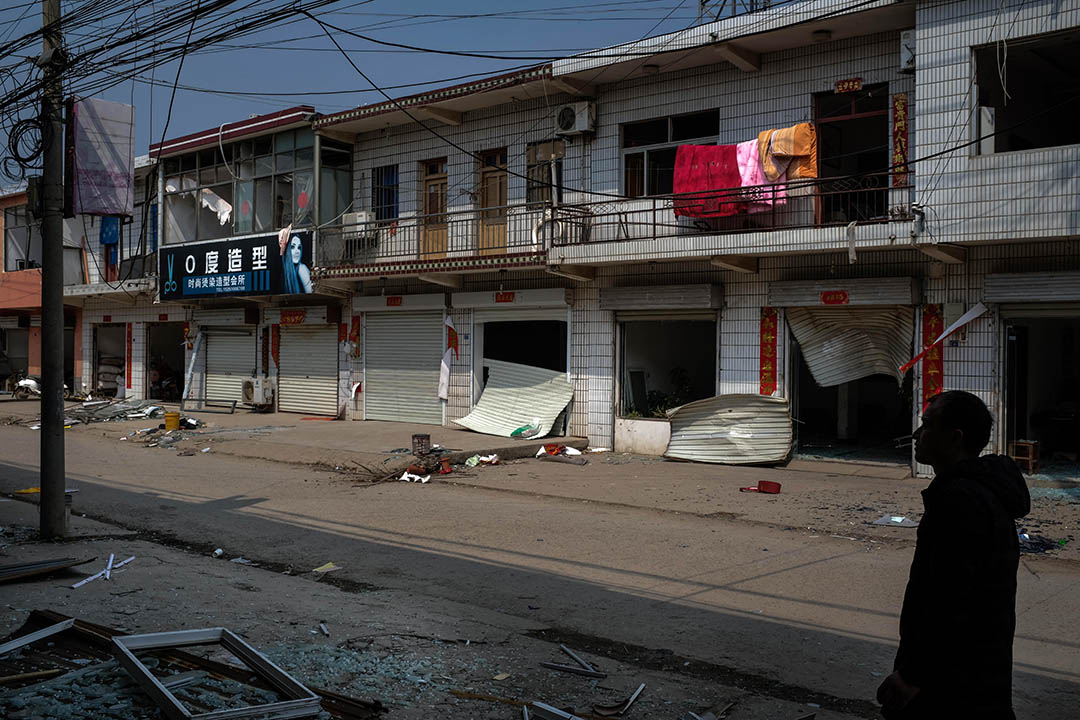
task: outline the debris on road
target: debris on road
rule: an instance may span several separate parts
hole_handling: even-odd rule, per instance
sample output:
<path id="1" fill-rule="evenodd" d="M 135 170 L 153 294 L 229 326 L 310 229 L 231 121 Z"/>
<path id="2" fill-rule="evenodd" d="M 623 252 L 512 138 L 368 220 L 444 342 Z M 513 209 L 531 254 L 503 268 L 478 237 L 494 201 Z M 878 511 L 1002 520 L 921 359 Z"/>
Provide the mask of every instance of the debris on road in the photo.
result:
<path id="1" fill-rule="evenodd" d="M 873 525 L 886 526 L 891 526 L 909 528 L 917 527 L 919 523 L 911 520 L 905 516 L 885 515 L 872 522 Z"/>
<path id="2" fill-rule="evenodd" d="M 571 665 L 549 662 L 540 662 L 541 666 L 549 669 L 558 670 L 563 672 L 601 679 L 606 678 L 608 674 L 592 669 L 587 669 L 575 665 Z"/>
<path id="3" fill-rule="evenodd" d="M 131 556 L 124 560 L 118 563 L 113 564 L 113 555 L 110 555 L 110 558 L 105 568 L 97 573 L 86 578 L 72 585 L 72 589 L 76 589 L 103 577 L 107 580 L 111 580 L 111 573 L 135 560 L 135 556 Z"/>
<path id="4" fill-rule="evenodd" d="M 624 715 L 640 696 L 646 687 L 646 683 L 641 683 L 635 691 L 626 699 L 618 703 L 605 705 L 594 705 L 593 710 L 595 714 L 607 717 Z M 694 717 L 699 717 L 691 713 L 688 714 Z"/>
<path id="5" fill-rule="evenodd" d="M 1050 550 L 1060 549 L 1066 545 L 1067 541 L 1065 540 L 1056 541 L 1050 538 L 1040 535 L 1027 533 L 1025 528 L 1021 528 L 1018 532 L 1019 549 L 1021 553 L 1036 554 L 1044 553 Z"/>
<path id="6" fill-rule="evenodd" d="M 502 681 L 508 679 L 511 675 L 508 673 L 500 673 L 492 677 L 492 681 Z"/>
<path id="7" fill-rule="evenodd" d="M 586 670 L 595 671 L 595 667 L 576 654 L 564 644 L 560 644 L 560 649 Z"/>
<path id="8" fill-rule="evenodd" d="M 739 492 L 755 492 L 769 494 L 779 494 L 781 491 L 781 484 L 773 481 L 768 481 L 762 480 L 755 486 L 741 487 Z"/>
<path id="9" fill-rule="evenodd" d="M 320 622 L 318 626 L 319 630 L 324 636 L 329 637 L 330 633 L 325 623 L 326 622 Z"/>
<path id="10" fill-rule="evenodd" d="M 544 720 L 583 720 L 580 717 L 572 713 L 564 711 L 542 702 L 538 701 L 534 701 L 530 706 L 533 715 Z"/>
<path id="11" fill-rule="evenodd" d="M 0 583 L 10 582 L 32 577 L 47 575 L 55 572 L 89 563 L 97 559 L 95 558 L 84 559 L 68 558 L 57 559 L 0 566 Z"/>
<path id="12" fill-rule="evenodd" d="M 417 482 L 423 484 L 429 483 L 431 476 L 429 475 L 421 476 L 406 470 L 399 479 L 406 482 Z"/>
<path id="13" fill-rule="evenodd" d="M 332 562 L 328 562 L 320 566 L 313 569 L 312 572 L 322 574 L 335 571 L 341 569 L 341 566 L 338 566 Z"/>

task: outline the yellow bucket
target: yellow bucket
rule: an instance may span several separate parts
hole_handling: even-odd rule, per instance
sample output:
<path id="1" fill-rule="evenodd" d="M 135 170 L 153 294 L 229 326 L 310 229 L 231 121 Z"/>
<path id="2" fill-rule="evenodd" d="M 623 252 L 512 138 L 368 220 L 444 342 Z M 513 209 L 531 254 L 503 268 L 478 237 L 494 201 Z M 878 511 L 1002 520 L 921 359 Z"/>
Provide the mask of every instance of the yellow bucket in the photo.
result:
<path id="1" fill-rule="evenodd" d="M 165 430 L 167 431 L 178 430 L 180 421 L 180 412 L 165 412 Z"/>

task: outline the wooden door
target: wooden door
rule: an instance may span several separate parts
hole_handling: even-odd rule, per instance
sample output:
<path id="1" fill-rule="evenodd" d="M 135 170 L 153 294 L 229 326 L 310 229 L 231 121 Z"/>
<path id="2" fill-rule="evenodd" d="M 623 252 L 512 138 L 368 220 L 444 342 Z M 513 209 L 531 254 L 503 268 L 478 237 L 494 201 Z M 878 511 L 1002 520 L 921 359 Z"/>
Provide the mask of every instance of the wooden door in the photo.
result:
<path id="1" fill-rule="evenodd" d="M 448 242 L 447 201 L 447 166 L 446 157 L 422 162 L 422 204 L 423 216 L 421 220 L 420 259 L 437 259 L 446 257 Z"/>
<path id="2" fill-rule="evenodd" d="M 483 154 L 483 165 L 480 171 L 480 202 L 479 255 L 493 255 L 505 253 L 507 248 L 507 155 L 506 148 Z"/>

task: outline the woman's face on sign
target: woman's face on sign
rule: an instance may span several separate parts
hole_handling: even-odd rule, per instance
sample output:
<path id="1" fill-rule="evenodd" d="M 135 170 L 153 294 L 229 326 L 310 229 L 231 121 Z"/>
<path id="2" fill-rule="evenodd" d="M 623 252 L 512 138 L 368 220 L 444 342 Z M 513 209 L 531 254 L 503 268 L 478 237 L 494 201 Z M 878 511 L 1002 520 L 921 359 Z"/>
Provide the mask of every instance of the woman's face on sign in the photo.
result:
<path id="1" fill-rule="evenodd" d="M 302 250 L 301 240 L 295 236 L 291 239 L 289 247 L 290 257 L 294 264 L 299 264 L 301 260 Z"/>

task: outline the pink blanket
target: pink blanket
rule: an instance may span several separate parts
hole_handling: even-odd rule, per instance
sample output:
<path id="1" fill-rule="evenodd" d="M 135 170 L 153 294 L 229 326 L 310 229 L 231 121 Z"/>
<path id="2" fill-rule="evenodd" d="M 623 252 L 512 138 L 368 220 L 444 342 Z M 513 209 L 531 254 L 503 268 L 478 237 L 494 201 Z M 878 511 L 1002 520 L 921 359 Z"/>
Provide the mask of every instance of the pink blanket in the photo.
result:
<path id="1" fill-rule="evenodd" d="M 741 143 L 736 146 L 737 162 L 742 188 L 752 188 L 743 194 L 748 201 L 748 212 L 752 213 L 768 211 L 773 204 L 782 204 L 786 202 L 785 192 L 782 184 L 769 184 L 764 173 L 757 139 Z M 782 182 L 786 178 L 782 176 L 777 180 Z"/>

